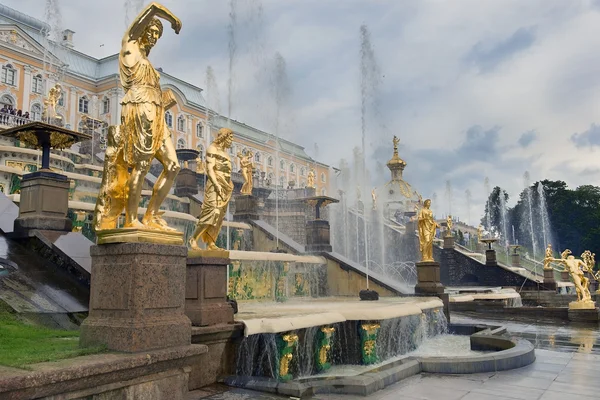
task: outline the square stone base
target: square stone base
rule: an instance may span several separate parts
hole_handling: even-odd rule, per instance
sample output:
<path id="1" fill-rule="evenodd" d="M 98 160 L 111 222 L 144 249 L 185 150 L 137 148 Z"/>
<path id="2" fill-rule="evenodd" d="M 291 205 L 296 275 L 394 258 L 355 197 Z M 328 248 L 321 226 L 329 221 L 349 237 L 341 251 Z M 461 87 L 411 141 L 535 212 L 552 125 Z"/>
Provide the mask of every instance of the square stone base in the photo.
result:
<path id="1" fill-rule="evenodd" d="M 556 281 L 554 277 L 554 270 L 552 269 L 543 269 L 544 278 L 543 285 L 544 289 L 547 290 L 551 290 L 556 291 L 557 287 Z"/>
<path id="2" fill-rule="evenodd" d="M 435 294 L 444 293 L 444 287 L 440 280 L 440 264 L 434 261 L 425 261 L 416 263 L 418 279 L 415 289 L 415 293 L 420 293 Z"/>
<path id="3" fill-rule="evenodd" d="M 588 322 L 597 324 L 600 320 L 599 312 L 597 308 L 585 309 L 572 309 L 570 306 L 568 312 L 568 317 L 569 321 L 576 322 Z M 573 301 L 570 305 L 574 303 Z"/>
<path id="4" fill-rule="evenodd" d="M 235 212 L 233 216 L 234 221 L 257 220 L 259 219 L 259 213 L 258 198 L 252 195 L 243 194 L 241 195 L 235 196 Z"/>
<path id="5" fill-rule="evenodd" d="M 218 257 L 196 256 L 187 259 L 185 298 L 185 313 L 191 321 L 194 326 L 209 326 L 213 325 L 233 323 L 233 308 L 227 301 L 227 269 L 230 261 L 228 257 Z M 202 251 L 191 253 L 195 255 L 202 254 Z M 207 255 L 212 253 L 204 251 Z"/>
<path id="6" fill-rule="evenodd" d="M 89 316 L 81 326 L 80 345 L 85 346 L 105 345 L 108 349 L 126 352 L 136 352 L 190 344 L 191 324 L 184 312 L 185 286 L 185 261 L 187 253 L 187 247 L 144 243 L 124 243 L 120 244 L 98 245 L 91 247 L 92 265 Z"/>
<path id="7" fill-rule="evenodd" d="M 443 248 L 446 249 L 453 249 L 454 247 L 454 237 L 452 236 L 444 236 L 443 241 Z"/>

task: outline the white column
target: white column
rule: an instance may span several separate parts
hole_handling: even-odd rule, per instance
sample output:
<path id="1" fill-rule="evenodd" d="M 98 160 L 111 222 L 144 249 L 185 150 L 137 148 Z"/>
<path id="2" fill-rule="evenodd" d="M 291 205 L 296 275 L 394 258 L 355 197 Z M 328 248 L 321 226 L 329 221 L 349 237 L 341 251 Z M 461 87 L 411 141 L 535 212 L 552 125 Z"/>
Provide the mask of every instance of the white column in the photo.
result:
<path id="1" fill-rule="evenodd" d="M 76 117 L 78 110 L 77 87 L 73 86 L 69 86 L 69 103 L 68 107 L 69 113 L 68 122 L 72 130 L 77 131 L 76 121 Z"/>
<path id="2" fill-rule="evenodd" d="M 22 103 L 21 110 L 26 111 L 30 111 L 29 106 L 31 90 L 31 86 L 32 80 L 31 75 L 32 71 L 32 67 L 28 65 L 24 65 L 24 78 Z M 16 107 L 18 108 L 18 104 Z"/>
<path id="3" fill-rule="evenodd" d="M 110 100 L 110 110 L 111 116 L 110 125 L 118 125 L 120 120 L 119 99 L 119 92 L 118 88 L 113 88 L 108 92 L 108 96 Z"/>

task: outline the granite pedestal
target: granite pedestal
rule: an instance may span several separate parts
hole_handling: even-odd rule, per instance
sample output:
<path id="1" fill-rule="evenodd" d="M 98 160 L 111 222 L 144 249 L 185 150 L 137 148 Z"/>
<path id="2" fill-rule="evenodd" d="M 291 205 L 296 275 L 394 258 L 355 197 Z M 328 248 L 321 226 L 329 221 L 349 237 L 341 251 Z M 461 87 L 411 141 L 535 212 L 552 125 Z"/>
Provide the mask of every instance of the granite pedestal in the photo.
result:
<path id="1" fill-rule="evenodd" d="M 198 193 L 198 186 L 196 174 L 195 172 L 187 168 L 183 168 L 178 173 L 175 181 L 174 194 L 180 197 L 190 196 L 194 195 Z"/>
<path id="2" fill-rule="evenodd" d="M 454 247 L 454 237 L 452 236 L 444 236 L 443 241 L 443 248 L 446 249 L 453 249 Z"/>
<path id="3" fill-rule="evenodd" d="M 511 263 L 513 267 L 519 267 L 521 266 L 520 261 L 520 254 L 516 253 L 512 253 L 514 254 L 511 254 Z"/>
<path id="4" fill-rule="evenodd" d="M 497 261 L 496 255 L 496 251 L 494 250 L 487 249 L 485 252 L 486 258 L 486 266 L 498 266 Z"/>
<path id="5" fill-rule="evenodd" d="M 570 280 L 570 275 L 568 271 L 560 271 L 561 281 L 565 282 L 569 282 Z"/>
<path id="6" fill-rule="evenodd" d="M 557 287 L 556 281 L 554 277 L 554 270 L 550 268 L 550 269 L 543 268 L 544 280 L 544 285 L 543 285 L 545 290 L 552 290 L 556 291 Z"/>
<path id="7" fill-rule="evenodd" d="M 233 323 L 234 310 L 227 300 L 227 270 L 230 260 L 226 251 L 223 257 L 210 256 L 210 252 L 206 252 L 206 256 L 196 255 L 191 255 L 187 260 L 185 296 L 185 313 L 194 326 L 206 326 Z"/>
<path id="8" fill-rule="evenodd" d="M 258 205 L 258 198 L 254 196 L 250 195 L 246 195 L 242 194 L 242 195 L 235 196 L 235 212 L 233 216 L 234 221 L 259 220 Z"/>
<path id="9" fill-rule="evenodd" d="M 318 219 L 316 220 L 308 221 L 306 225 L 306 253 L 332 252 L 332 247 L 330 243 L 330 228 L 329 221 Z"/>
<path id="10" fill-rule="evenodd" d="M 424 261 L 416 263 L 418 280 L 415 289 L 415 293 L 436 294 L 444 293 L 444 287 L 440 280 L 440 264 L 434 261 Z"/>
<path id="11" fill-rule="evenodd" d="M 14 222 L 14 232 L 18 234 L 24 234 L 33 229 L 42 230 L 72 231 L 72 224 L 71 219 L 67 218 L 70 181 L 65 175 L 55 173 L 49 170 L 41 170 L 33 173 L 24 175 L 21 182 L 21 189 L 19 209 L 19 216 Z"/>
<path id="12" fill-rule="evenodd" d="M 187 248 L 183 246 L 143 243 L 122 243 L 92 246 L 90 251 L 92 259 L 92 272 L 90 296 L 89 316 L 81 326 L 80 344 L 84 347 L 99 345 L 106 345 L 108 349 L 126 352 L 137 352 L 170 347 L 187 345 L 191 343 L 191 324 L 184 311 Z"/>

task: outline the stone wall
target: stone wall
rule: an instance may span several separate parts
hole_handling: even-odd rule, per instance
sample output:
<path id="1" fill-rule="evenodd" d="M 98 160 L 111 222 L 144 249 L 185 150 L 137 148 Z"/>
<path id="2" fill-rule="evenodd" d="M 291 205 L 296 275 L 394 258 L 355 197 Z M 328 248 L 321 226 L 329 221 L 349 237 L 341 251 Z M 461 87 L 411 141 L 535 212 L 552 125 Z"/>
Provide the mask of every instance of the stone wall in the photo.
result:
<path id="1" fill-rule="evenodd" d="M 511 286 L 527 288 L 537 288 L 537 283 L 511 271 L 503 268 L 499 266 L 495 267 L 490 267 L 453 249 L 442 249 L 434 245 L 434 258 L 440 262 L 441 266 L 440 272 L 442 283 L 446 286 Z"/>

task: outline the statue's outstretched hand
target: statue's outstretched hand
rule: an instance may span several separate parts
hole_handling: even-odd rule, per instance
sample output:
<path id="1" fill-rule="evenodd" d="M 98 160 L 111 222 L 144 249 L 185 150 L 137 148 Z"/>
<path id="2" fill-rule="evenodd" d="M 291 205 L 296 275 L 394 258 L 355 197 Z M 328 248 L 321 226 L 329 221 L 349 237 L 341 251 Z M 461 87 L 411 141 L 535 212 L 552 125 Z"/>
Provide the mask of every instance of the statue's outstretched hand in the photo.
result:
<path id="1" fill-rule="evenodd" d="M 180 34 L 179 33 L 182 27 L 182 23 L 180 19 L 176 17 L 175 17 L 171 25 L 176 34 Z"/>

